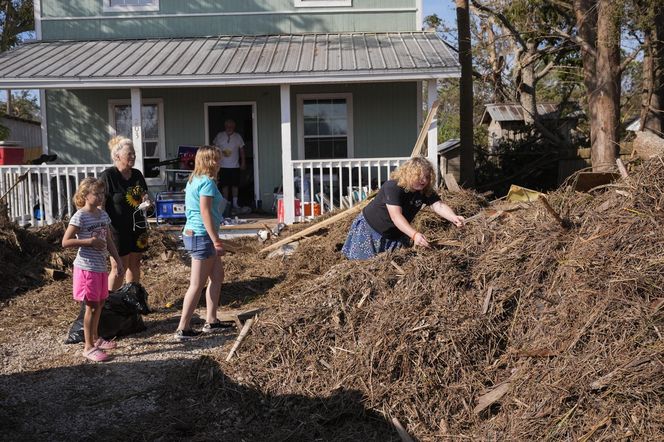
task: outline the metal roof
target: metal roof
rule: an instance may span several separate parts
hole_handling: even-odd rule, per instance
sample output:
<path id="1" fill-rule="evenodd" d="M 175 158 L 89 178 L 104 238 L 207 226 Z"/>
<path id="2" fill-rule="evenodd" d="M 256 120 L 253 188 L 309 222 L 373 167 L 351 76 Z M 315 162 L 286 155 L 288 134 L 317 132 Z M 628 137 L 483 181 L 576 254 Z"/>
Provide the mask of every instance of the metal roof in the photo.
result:
<path id="1" fill-rule="evenodd" d="M 193 38 L 73 41 L 43 41 L 25 44 L 0 55 L 0 88 L 73 88 L 187 85 L 263 84 L 419 80 L 461 76 L 458 61 L 445 42 L 434 32 L 391 32 L 387 33 L 346 33 L 246 36 L 221 36 Z"/>
<path id="2" fill-rule="evenodd" d="M 510 103 L 502 103 L 500 104 L 487 104 L 486 109 L 481 121 L 482 124 L 486 124 L 493 120 L 501 122 L 506 121 L 524 121 L 524 110 L 520 104 Z M 550 118 L 557 118 L 557 112 L 558 110 L 556 104 L 537 104 L 537 110 L 539 115 L 545 119 Z"/>

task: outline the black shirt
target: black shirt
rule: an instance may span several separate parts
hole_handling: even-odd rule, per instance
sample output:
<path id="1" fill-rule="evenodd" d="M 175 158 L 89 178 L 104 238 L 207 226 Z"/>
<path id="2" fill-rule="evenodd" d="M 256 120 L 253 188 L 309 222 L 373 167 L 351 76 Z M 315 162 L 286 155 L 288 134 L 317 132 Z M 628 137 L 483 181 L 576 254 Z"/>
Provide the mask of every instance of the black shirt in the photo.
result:
<path id="1" fill-rule="evenodd" d="M 375 230 L 390 239 L 398 239 L 404 234 L 395 226 L 390 217 L 386 205 L 400 206 L 404 217 L 410 223 L 414 218 L 424 204 L 431 205 L 440 200 L 439 196 L 435 192 L 430 196 L 426 196 L 421 191 L 408 192 L 404 189 L 398 186 L 396 180 L 388 180 L 383 185 L 376 196 L 363 210 L 363 214 L 368 224 Z"/>
<path id="2" fill-rule="evenodd" d="M 147 191 L 147 184 L 141 172 L 136 169 L 131 169 L 131 175 L 129 179 L 125 179 L 116 167 L 112 167 L 103 171 L 99 178 L 106 184 L 106 194 L 105 209 L 112 221 L 112 225 L 116 231 L 122 232 L 126 229 L 132 232 L 134 225 L 134 213 L 139 205 L 143 200 L 143 196 Z M 144 221 L 141 214 L 140 220 Z"/>

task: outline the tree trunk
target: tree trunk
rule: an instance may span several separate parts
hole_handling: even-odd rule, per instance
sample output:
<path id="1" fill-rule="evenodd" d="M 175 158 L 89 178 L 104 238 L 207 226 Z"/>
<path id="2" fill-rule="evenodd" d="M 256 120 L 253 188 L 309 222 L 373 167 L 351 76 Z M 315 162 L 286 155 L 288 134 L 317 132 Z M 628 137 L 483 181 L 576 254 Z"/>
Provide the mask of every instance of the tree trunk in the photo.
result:
<path id="1" fill-rule="evenodd" d="M 506 93 L 503 86 L 502 75 L 504 64 L 504 62 L 501 55 L 500 57 L 496 48 L 496 38 L 491 20 L 487 20 L 483 26 L 486 32 L 487 43 L 487 49 L 489 53 L 489 60 L 491 67 L 491 81 L 493 89 L 492 103 L 504 103 L 505 101 Z"/>
<path id="2" fill-rule="evenodd" d="M 591 163 L 594 171 L 606 171 L 612 169 L 617 158 L 618 144 L 620 85 L 620 40 L 618 6 L 613 0 L 574 0 L 574 9 L 577 22 L 578 35 L 583 40 L 582 55 L 584 82 L 588 96 L 588 116 L 590 124 L 591 152 Z"/>
<path id="3" fill-rule="evenodd" d="M 535 65 L 534 61 L 537 55 L 536 43 L 529 39 L 526 43 L 527 50 L 521 52 L 521 56 L 519 61 L 520 73 L 520 81 L 517 86 L 519 101 L 523 110 L 524 122 L 528 125 L 533 125 L 537 117 L 537 113 L 535 89 Z"/>
<path id="4" fill-rule="evenodd" d="M 645 53 L 643 61 L 643 85 L 642 106 L 640 116 L 641 125 L 639 130 L 646 130 L 654 133 L 660 136 L 664 136 L 664 39 L 664 9 L 661 8 L 656 11 L 655 22 L 652 28 L 646 29 L 644 33 Z"/>
<path id="5" fill-rule="evenodd" d="M 457 16 L 459 49 L 459 60 L 461 67 L 460 93 L 460 173 L 462 184 L 468 187 L 473 187 L 475 183 L 474 160 L 473 129 L 473 94 L 472 61 L 469 0 L 455 0 Z"/>

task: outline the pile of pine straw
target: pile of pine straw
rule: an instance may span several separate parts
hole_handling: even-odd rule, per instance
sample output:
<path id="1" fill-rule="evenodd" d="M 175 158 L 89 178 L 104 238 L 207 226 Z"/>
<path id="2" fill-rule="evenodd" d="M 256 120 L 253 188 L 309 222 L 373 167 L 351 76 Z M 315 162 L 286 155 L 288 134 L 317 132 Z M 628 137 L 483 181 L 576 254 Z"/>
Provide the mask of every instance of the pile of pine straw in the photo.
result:
<path id="1" fill-rule="evenodd" d="M 568 186 L 548 195 L 550 204 L 573 225 L 566 230 L 537 202 L 494 218 L 487 215 L 459 230 L 425 212 L 415 221 L 428 237 L 451 245 L 430 250 L 410 249 L 363 262 L 346 262 L 338 251 L 352 219 L 331 228 L 326 235 L 302 241 L 290 264 L 287 279 L 269 292 L 270 306 L 258 319 L 235 359 L 228 363 L 218 359 L 225 373 L 270 396 L 298 395 L 322 398 L 343 398 L 339 391 L 360 391 L 364 408 L 349 410 L 349 414 L 368 412 L 399 421 L 411 436 L 423 441 L 448 439 L 513 440 L 661 440 L 664 436 L 664 211 L 664 162 L 658 158 L 633 169 L 629 179 L 588 193 L 576 193 Z M 473 215 L 487 202 L 471 192 L 442 195 L 460 214 Z M 300 424 L 312 434 L 326 434 L 325 418 L 302 412 L 311 419 Z M 297 403 L 292 403 L 290 413 L 298 415 Z"/>

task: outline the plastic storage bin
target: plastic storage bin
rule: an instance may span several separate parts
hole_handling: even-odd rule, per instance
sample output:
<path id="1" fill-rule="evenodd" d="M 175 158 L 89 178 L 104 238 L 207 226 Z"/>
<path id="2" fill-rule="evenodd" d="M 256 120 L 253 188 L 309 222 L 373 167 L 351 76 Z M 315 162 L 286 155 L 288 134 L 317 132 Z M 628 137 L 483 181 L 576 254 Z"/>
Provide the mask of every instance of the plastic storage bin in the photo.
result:
<path id="1" fill-rule="evenodd" d="M 18 145 L 18 143 L 6 141 L 0 141 L 0 165 L 20 165 L 24 163 L 24 148 Z"/>

